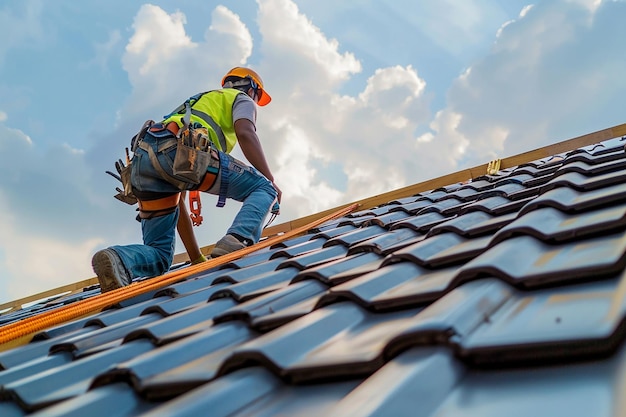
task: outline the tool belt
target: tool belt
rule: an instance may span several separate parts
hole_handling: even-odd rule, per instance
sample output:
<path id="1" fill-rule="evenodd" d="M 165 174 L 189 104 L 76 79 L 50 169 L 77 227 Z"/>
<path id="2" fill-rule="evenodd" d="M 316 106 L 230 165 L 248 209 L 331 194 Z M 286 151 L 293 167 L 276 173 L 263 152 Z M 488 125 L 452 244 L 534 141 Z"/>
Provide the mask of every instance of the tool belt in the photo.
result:
<path id="1" fill-rule="evenodd" d="M 207 128 L 190 126 L 180 129 L 176 122 L 171 122 L 166 125 L 149 120 L 143 124 L 141 129 L 131 140 L 131 149 L 134 154 L 139 147 L 147 153 L 151 163 L 161 177 L 181 191 L 208 191 L 214 186 L 221 168 L 222 176 L 217 207 L 224 207 L 228 185 L 228 162 L 226 155 L 218 152 L 208 137 Z M 168 195 L 158 192 L 142 192 L 132 187 L 131 178 L 131 170 L 138 168 L 133 165 L 126 147 L 126 165 L 120 160 L 115 163 L 119 175 L 106 171 L 122 183 L 123 189 L 117 188 L 118 193 L 115 198 L 130 205 L 139 204 L 139 214 L 138 219 L 147 219 L 166 215 L 175 211 L 180 199 L 180 193 Z M 162 166 L 157 154 L 170 150 L 176 146 L 176 151 L 172 168 Z M 149 132 L 157 141 L 156 152 L 154 146 L 144 142 L 144 136 Z"/>
<path id="2" fill-rule="evenodd" d="M 159 123 L 153 125 L 148 129 L 152 134 L 167 131 L 169 134 L 159 139 L 158 152 L 176 145 L 176 152 L 172 167 L 171 174 L 161 164 L 153 147 L 142 141 L 138 142 L 138 147 L 146 151 L 153 166 L 165 180 L 182 191 L 189 190 L 207 191 L 213 186 L 220 168 L 219 154 L 208 137 L 208 131 L 204 128 L 188 128 L 182 131 L 175 122 L 171 122 L 166 125 Z"/>

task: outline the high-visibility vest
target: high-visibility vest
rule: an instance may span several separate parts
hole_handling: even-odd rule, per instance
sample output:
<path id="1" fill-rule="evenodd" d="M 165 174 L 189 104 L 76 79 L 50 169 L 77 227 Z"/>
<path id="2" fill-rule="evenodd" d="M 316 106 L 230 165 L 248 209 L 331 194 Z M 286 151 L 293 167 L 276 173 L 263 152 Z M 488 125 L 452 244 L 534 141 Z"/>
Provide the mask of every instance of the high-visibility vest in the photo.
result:
<path id="1" fill-rule="evenodd" d="M 210 140 L 215 144 L 218 149 L 229 154 L 237 142 L 237 138 L 235 133 L 232 110 L 236 97 L 240 94 L 246 94 L 239 90 L 231 88 L 225 88 L 220 90 L 214 90 L 198 94 L 190 98 L 188 101 L 191 106 L 191 115 L 190 120 L 191 124 L 198 123 L 207 128 Z M 178 125 L 180 129 L 183 125 L 182 119 L 185 114 L 185 105 L 184 103 L 170 114 L 166 116 L 162 123 L 166 125 L 170 122 L 175 121 Z"/>

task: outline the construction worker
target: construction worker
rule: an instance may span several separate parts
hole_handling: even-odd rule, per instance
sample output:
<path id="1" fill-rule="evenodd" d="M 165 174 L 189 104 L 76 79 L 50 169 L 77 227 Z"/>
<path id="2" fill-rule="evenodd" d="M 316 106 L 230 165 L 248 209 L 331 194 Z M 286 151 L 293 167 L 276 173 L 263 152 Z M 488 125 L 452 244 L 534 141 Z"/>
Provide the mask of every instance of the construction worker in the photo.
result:
<path id="1" fill-rule="evenodd" d="M 158 123 L 149 124 L 133 146 L 133 160 L 127 158 L 132 193 L 139 203 L 139 216 L 142 227 L 143 243 L 110 247 L 99 251 L 92 257 L 92 266 L 99 280 L 102 293 L 130 284 L 134 278 L 159 276 L 169 270 L 174 257 L 175 231 L 176 227 L 191 259 L 194 263 L 206 260 L 199 250 L 184 203 L 185 190 L 198 190 L 219 196 L 218 205 L 223 207 L 226 197 L 243 203 L 227 233 L 216 244 L 210 256 L 214 258 L 259 242 L 265 218 L 273 206 L 276 211 L 281 198 L 281 191 L 276 185 L 256 132 L 256 105 L 265 106 L 271 101 L 260 76 L 250 68 L 234 67 L 222 79 L 222 88 L 193 96 Z M 191 182 L 172 171 L 181 138 L 194 139 L 211 139 L 204 144 L 196 142 L 185 149 L 199 149 L 204 146 L 205 154 L 211 156 L 209 165 L 202 169 L 198 183 Z M 251 167 L 229 155 L 238 142 Z M 194 132 L 205 132 L 199 136 Z M 194 155 L 191 162 L 196 163 Z"/>

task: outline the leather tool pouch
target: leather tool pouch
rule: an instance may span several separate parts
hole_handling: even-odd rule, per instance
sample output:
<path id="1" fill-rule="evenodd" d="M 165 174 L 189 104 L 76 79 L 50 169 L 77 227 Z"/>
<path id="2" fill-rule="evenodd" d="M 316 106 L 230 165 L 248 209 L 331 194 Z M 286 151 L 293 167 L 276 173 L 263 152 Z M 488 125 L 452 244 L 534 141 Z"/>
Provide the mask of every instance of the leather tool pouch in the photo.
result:
<path id="1" fill-rule="evenodd" d="M 215 151 L 212 152 L 210 139 L 208 139 L 207 130 L 203 128 L 196 128 L 185 131 L 178 140 L 177 149 L 173 165 L 173 172 L 174 176 L 193 184 L 200 184 L 206 174 L 209 167 L 219 168 L 219 160 Z"/>

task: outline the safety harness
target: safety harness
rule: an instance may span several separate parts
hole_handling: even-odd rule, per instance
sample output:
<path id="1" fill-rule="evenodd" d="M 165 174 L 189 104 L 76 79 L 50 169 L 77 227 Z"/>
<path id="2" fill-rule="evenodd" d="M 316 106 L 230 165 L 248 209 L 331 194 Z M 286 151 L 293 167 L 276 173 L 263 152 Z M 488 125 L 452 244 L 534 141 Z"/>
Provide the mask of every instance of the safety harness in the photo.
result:
<path id="1" fill-rule="evenodd" d="M 181 191 L 189 191 L 189 201 L 190 215 L 193 225 L 197 226 L 202 223 L 200 191 L 205 192 L 212 188 L 220 172 L 221 176 L 217 207 L 225 207 L 229 183 L 230 161 L 226 153 L 229 142 L 219 124 L 207 113 L 192 107 L 206 92 L 191 97 L 168 115 L 164 116 L 164 122 L 156 123 L 151 120 L 146 121 L 139 132 L 131 141 L 131 148 L 134 153 L 139 148 L 146 152 L 154 168 L 163 179 Z M 122 182 L 124 190 L 117 189 L 118 193 L 115 197 L 126 203 L 139 205 L 139 219 L 153 218 L 172 213 L 180 202 L 180 192 L 169 193 L 149 192 L 142 192 L 133 188 L 130 179 L 132 161 L 126 148 L 126 167 L 120 159 L 116 164 L 119 176 L 107 171 L 111 175 Z M 171 175 L 161 164 L 157 154 L 176 147 L 176 154 Z M 223 151 L 219 153 L 209 138 L 208 129 L 197 122 L 192 123 L 191 115 L 200 119 L 215 132 L 215 139 Z M 142 139 L 148 131 L 158 140 L 156 150 Z M 272 216 L 265 227 L 271 223 L 279 212 L 278 204 L 271 209 Z M 172 117 L 185 113 L 180 120 L 182 128 Z"/>
<path id="2" fill-rule="evenodd" d="M 189 190 L 189 196 L 190 216 L 194 226 L 198 226 L 202 223 L 200 191 L 206 192 L 213 186 L 218 176 L 218 171 L 222 170 L 222 178 L 217 206 L 222 208 L 225 204 L 228 187 L 228 160 L 224 154 L 210 147 L 208 143 L 204 145 L 209 153 L 213 153 L 212 158 L 219 161 L 219 169 L 204 167 L 202 180 L 198 185 L 189 189 L 189 182 L 183 181 L 168 173 L 162 166 L 157 157 L 157 152 L 161 152 L 174 146 L 184 146 L 184 139 L 194 135 L 192 131 L 196 129 L 188 121 L 191 110 L 187 100 L 185 117 L 183 117 L 183 128 L 179 128 L 177 122 L 171 122 L 166 125 L 155 123 L 147 130 L 159 139 L 156 153 L 152 146 L 140 139 L 136 146 L 146 151 L 153 166 L 163 179 L 181 190 Z M 180 200 L 180 192 L 174 195 L 154 200 L 138 199 L 141 218 L 145 218 L 143 213 L 148 212 L 152 213 L 159 212 L 160 215 L 167 214 L 175 209 Z M 187 143 L 187 145 L 196 145 L 196 151 L 203 152 L 199 143 L 195 144 Z"/>

